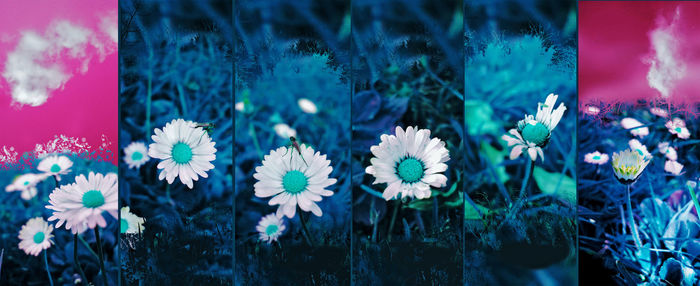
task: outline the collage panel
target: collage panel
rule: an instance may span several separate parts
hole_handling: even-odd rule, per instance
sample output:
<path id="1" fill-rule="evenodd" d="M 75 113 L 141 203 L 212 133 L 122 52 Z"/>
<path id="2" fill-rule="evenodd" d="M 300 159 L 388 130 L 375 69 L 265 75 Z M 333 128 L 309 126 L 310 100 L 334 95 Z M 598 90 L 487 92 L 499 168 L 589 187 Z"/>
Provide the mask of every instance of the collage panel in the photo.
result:
<path id="1" fill-rule="evenodd" d="M 350 1 L 291 1 L 271 2 L 243 0 L 235 2 L 235 96 L 236 100 L 235 135 L 235 176 L 236 186 L 235 209 L 235 271 L 236 283 L 242 285 L 350 285 L 350 261 L 351 197 L 349 169 L 350 129 Z"/>
<path id="2" fill-rule="evenodd" d="M 579 2 L 579 84 L 580 88 L 577 169 L 579 176 L 578 191 L 580 266 L 580 283 L 587 285 L 696 285 L 700 282 L 700 227 L 698 216 L 699 141 L 700 131 L 700 89 L 697 84 L 697 75 L 700 71 L 700 57 L 696 52 L 700 47 L 697 28 L 700 3 L 682 1 L 650 2 L 611 1 L 607 2 Z"/>
<path id="3" fill-rule="evenodd" d="M 576 110 L 577 98 L 576 75 L 576 1 L 465 1 L 465 119 L 465 203 L 465 283 L 471 285 L 575 285 L 577 281 L 576 207 Z"/>
<path id="4" fill-rule="evenodd" d="M 462 1 L 387 1 L 352 1 L 352 61 L 353 81 L 352 114 L 353 254 L 353 280 L 359 285 L 456 285 L 462 283 L 462 224 L 464 205 L 462 193 L 465 174 L 463 170 L 463 66 Z"/>
<path id="5" fill-rule="evenodd" d="M 114 285 L 117 281 L 119 265 L 117 250 L 118 225 L 116 140 L 118 136 L 117 108 L 118 92 L 117 1 L 108 0 L 79 5 L 79 1 L 48 2 L 43 5 L 20 1 L 0 1 L 0 131 L 0 218 L 0 285 L 65 285 L 94 283 Z"/>
<path id="6" fill-rule="evenodd" d="M 222 0 L 197 1 L 119 1 L 120 88 L 119 107 L 120 233 L 121 285 L 230 285 L 233 281 L 233 166 L 233 35 L 232 2 Z"/>

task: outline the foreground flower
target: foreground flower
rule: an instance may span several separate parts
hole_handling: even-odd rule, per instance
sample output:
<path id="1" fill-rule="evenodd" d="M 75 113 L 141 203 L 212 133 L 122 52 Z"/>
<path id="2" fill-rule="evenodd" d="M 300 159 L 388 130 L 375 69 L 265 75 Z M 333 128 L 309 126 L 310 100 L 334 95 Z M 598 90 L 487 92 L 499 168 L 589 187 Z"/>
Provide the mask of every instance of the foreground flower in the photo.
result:
<path id="1" fill-rule="evenodd" d="M 322 211 L 316 203 L 321 201 L 323 196 L 332 196 L 333 192 L 325 189 L 336 183 L 336 179 L 328 177 L 333 169 L 330 165 L 330 161 L 326 159 L 326 155 L 322 155 L 313 148 L 300 144 L 301 154 L 293 147 L 281 147 L 272 151 L 265 156 L 261 166 L 256 167 L 254 177 L 257 181 L 254 185 L 255 196 L 262 198 L 272 197 L 268 205 L 278 205 L 277 216 L 295 217 L 297 205 L 304 211 L 311 212 L 317 216 L 322 216 Z"/>
<path id="2" fill-rule="evenodd" d="M 146 228 L 142 225 L 145 223 L 145 219 L 137 216 L 130 212 L 130 207 L 122 207 L 120 210 L 120 233 L 128 233 L 135 234 L 142 233 Z"/>
<path id="3" fill-rule="evenodd" d="M 313 114 L 317 113 L 319 111 L 318 110 L 316 106 L 311 100 L 304 98 L 300 98 L 297 102 L 301 110 L 306 113 Z"/>
<path id="4" fill-rule="evenodd" d="M 148 155 L 148 147 L 142 142 L 133 142 L 127 146 L 124 150 L 124 160 L 127 164 L 129 168 L 138 168 L 143 165 L 151 159 Z"/>
<path id="5" fill-rule="evenodd" d="M 503 135 L 502 139 L 508 142 L 508 145 L 513 147 L 510 154 L 510 159 L 515 159 L 526 150 L 533 162 L 536 160 L 538 154 L 544 159 L 542 150 L 548 143 L 554 129 L 558 124 L 567 108 L 562 102 L 555 110 L 554 107 L 559 95 L 549 94 L 546 99 L 544 104 L 538 102 L 538 110 L 535 116 L 530 115 L 526 115 L 524 119 L 519 121 L 516 129 L 509 130 L 507 134 Z"/>
<path id="6" fill-rule="evenodd" d="M 665 171 L 675 175 L 680 175 L 681 172 L 684 166 L 678 162 L 673 160 L 668 160 L 665 162 L 664 169 Z"/>
<path id="7" fill-rule="evenodd" d="M 668 117 L 668 112 L 662 108 L 654 107 L 650 109 L 650 112 L 655 115 L 660 117 L 664 117 L 664 118 Z"/>
<path id="8" fill-rule="evenodd" d="M 446 187 L 447 177 L 441 173 L 446 171 L 448 167 L 446 163 L 450 158 L 444 142 L 437 138 L 430 138 L 430 130 L 408 127 L 405 131 L 398 125 L 395 130 L 395 135 L 382 135 L 380 144 L 370 147 L 371 152 L 375 156 L 371 160 L 371 166 L 366 167 L 366 173 L 375 176 L 373 184 L 386 183 L 387 186 L 382 195 L 385 200 L 396 198 L 400 193 L 402 199 L 406 197 L 422 199 L 431 197 L 431 187 Z"/>
<path id="9" fill-rule="evenodd" d="M 613 156 L 612 164 L 615 176 L 622 184 L 629 184 L 637 180 L 650 161 L 650 159 L 645 157 L 637 151 L 627 149 L 619 153 L 615 152 Z"/>
<path id="10" fill-rule="evenodd" d="M 275 124 L 273 128 L 278 136 L 285 139 L 289 139 L 291 137 L 295 137 L 297 134 L 296 130 L 292 128 L 288 125 L 283 123 L 277 123 L 279 124 Z"/>
<path id="11" fill-rule="evenodd" d="M 153 130 L 155 134 L 151 137 L 154 142 L 149 145 L 148 156 L 162 160 L 156 167 L 162 170 L 159 175 L 159 180 L 166 179 L 169 184 L 173 183 L 176 177 L 179 177 L 181 182 L 186 185 L 191 189 L 193 188 L 193 180 L 197 181 L 199 177 L 208 178 L 207 172 L 215 167 L 210 162 L 216 159 L 216 151 L 215 144 L 205 130 L 197 126 L 194 122 L 181 119 L 176 119 L 168 123 L 162 130 L 157 128 Z"/>
<path id="12" fill-rule="evenodd" d="M 607 163 L 609 159 L 608 155 L 604 153 L 600 153 L 599 151 L 594 151 L 596 152 L 589 153 L 585 155 L 584 161 L 588 163 L 593 164 L 601 165 Z"/>
<path id="13" fill-rule="evenodd" d="M 644 124 L 633 118 L 623 118 L 620 123 L 623 128 L 630 130 L 630 133 L 634 136 L 643 137 L 649 134 L 649 130 L 648 127 L 640 127 L 644 125 Z"/>
<path id="14" fill-rule="evenodd" d="M 55 189 L 49 196 L 49 204 L 46 208 L 53 210 L 53 215 L 48 219 L 49 221 L 58 220 L 56 227 L 61 227 L 65 222 L 67 230 L 72 230 L 73 233 L 81 233 L 88 228 L 93 229 L 97 226 L 106 227 L 106 222 L 102 214 L 105 210 L 115 218 L 118 218 L 117 212 L 118 206 L 118 187 L 117 176 L 114 172 L 106 175 L 90 172 L 87 179 L 84 175 L 77 176 L 74 184 L 64 185 Z"/>
<path id="15" fill-rule="evenodd" d="M 29 219 L 27 222 L 20 230 L 18 238 L 20 239 L 19 248 L 29 255 L 37 256 L 44 250 L 50 248 L 53 243 L 52 238 L 53 226 L 49 225 L 44 219 L 40 217 Z"/>
<path id="16" fill-rule="evenodd" d="M 259 232 L 259 239 L 269 244 L 273 241 L 277 241 L 278 239 L 283 233 L 286 228 L 281 217 L 278 216 L 274 213 L 265 216 L 261 219 L 255 229 Z"/>
<path id="17" fill-rule="evenodd" d="M 53 156 L 49 156 L 45 158 L 38 164 L 37 169 L 43 172 L 48 176 L 55 176 L 56 180 L 60 182 L 60 175 L 64 175 L 70 172 L 70 168 L 72 167 L 73 163 L 68 157 L 64 156 L 59 156 L 55 155 Z"/>
<path id="18" fill-rule="evenodd" d="M 14 179 L 12 183 L 5 188 L 6 192 L 21 191 L 21 198 L 25 200 L 29 200 L 33 198 L 37 194 L 37 190 L 36 185 L 46 177 L 44 175 L 28 173 L 19 176 Z"/>
<path id="19" fill-rule="evenodd" d="M 669 142 L 663 142 L 658 144 L 658 146 L 660 153 L 665 155 L 669 160 L 673 160 L 673 161 L 677 160 L 677 154 L 676 150 L 672 147 L 670 146 Z"/>
<path id="20" fill-rule="evenodd" d="M 648 150 L 646 146 L 642 144 L 639 140 L 635 139 L 630 139 L 629 144 L 630 149 L 636 151 L 645 158 L 649 158 L 651 155 Z"/>
<path id="21" fill-rule="evenodd" d="M 510 154 L 510 159 L 512 160 L 520 156 L 525 151 L 530 157 L 532 161 L 536 161 L 538 154 L 544 161 L 544 155 L 541 147 L 538 146 L 534 143 L 529 142 L 523 139 L 516 129 L 510 129 L 509 132 L 501 137 L 504 140 L 508 142 L 508 146 L 512 148 Z"/>
<path id="22" fill-rule="evenodd" d="M 689 130 L 686 128 L 686 124 L 685 123 L 682 119 L 678 118 L 674 118 L 673 120 L 667 122 L 665 125 L 668 129 L 670 133 L 676 135 L 678 138 L 683 139 L 688 139 L 690 136 Z"/>

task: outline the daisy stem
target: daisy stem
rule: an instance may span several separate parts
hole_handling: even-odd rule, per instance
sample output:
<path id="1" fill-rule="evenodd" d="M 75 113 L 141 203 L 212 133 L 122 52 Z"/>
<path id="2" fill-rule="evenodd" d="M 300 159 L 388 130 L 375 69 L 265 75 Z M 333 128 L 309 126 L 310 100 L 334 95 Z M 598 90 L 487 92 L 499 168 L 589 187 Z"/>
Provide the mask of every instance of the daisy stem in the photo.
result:
<path id="1" fill-rule="evenodd" d="M 52 286 L 54 285 L 50 270 L 49 269 L 48 261 L 47 256 L 47 250 L 44 250 L 44 259 L 46 271 L 49 278 L 50 284 Z"/>
<path id="2" fill-rule="evenodd" d="M 78 237 L 82 244 L 86 246 L 86 247 L 95 258 L 99 259 L 99 258 L 98 254 L 94 252 L 94 251 L 84 239 L 80 236 L 78 236 Z"/>
<path id="3" fill-rule="evenodd" d="M 388 232 L 387 237 L 387 241 L 391 242 L 392 234 L 393 230 L 397 216 L 399 210 L 402 206 L 402 201 L 401 199 L 397 199 L 395 203 L 394 209 L 392 213 L 392 217 L 390 223 Z"/>
<path id="4" fill-rule="evenodd" d="M 526 195 L 530 179 L 532 175 L 535 161 L 529 160 L 530 161 L 527 165 L 526 173 L 520 190 L 519 197 L 517 201 L 506 217 L 506 218 L 501 224 L 501 225 L 516 214 L 523 205 L 526 198 Z M 500 224 L 499 227 L 500 229 Z"/>
<path id="5" fill-rule="evenodd" d="M 249 122 L 249 133 L 252 138 L 254 146 L 260 159 L 262 160 L 263 158 L 263 154 L 260 147 L 257 137 L 256 133 L 255 128 L 252 123 L 253 122 Z"/>
<path id="6" fill-rule="evenodd" d="M 153 78 L 152 63 L 153 53 L 154 52 L 150 51 L 149 56 L 149 69 L 147 73 L 148 79 L 147 85 L 146 114 L 146 120 L 144 133 L 148 138 L 148 134 L 151 132 L 150 127 L 151 108 L 152 96 L 152 76 Z"/>
<path id="7" fill-rule="evenodd" d="M 102 276 L 104 283 L 104 285 L 108 285 L 106 273 L 104 264 L 104 260 L 103 249 L 99 233 L 99 227 L 95 227 L 94 229 L 97 245 L 98 247 L 100 267 Z"/>
<path id="8" fill-rule="evenodd" d="M 634 242 L 638 249 L 638 250 L 641 249 L 641 243 L 639 235 L 636 224 L 634 220 L 634 215 L 632 210 L 631 201 L 631 185 L 627 185 L 627 206 L 629 219 L 629 223 L 632 233 Z"/>
<path id="9" fill-rule="evenodd" d="M 303 216 L 303 212 L 299 207 L 298 210 L 298 214 L 302 228 L 303 233 L 306 240 L 310 247 L 314 247 L 314 244 L 311 236 L 307 228 L 307 224 L 306 220 Z"/>
<path id="10" fill-rule="evenodd" d="M 78 271 L 81 277 L 82 281 L 87 285 L 88 283 L 87 278 L 82 268 L 78 259 L 78 253 L 77 249 L 78 245 L 78 233 L 74 234 L 74 265 L 75 267 Z"/>
<path id="11" fill-rule="evenodd" d="M 692 186 L 688 186 L 689 191 L 695 207 L 697 213 L 700 214 L 700 202 L 699 202 L 693 187 Z"/>

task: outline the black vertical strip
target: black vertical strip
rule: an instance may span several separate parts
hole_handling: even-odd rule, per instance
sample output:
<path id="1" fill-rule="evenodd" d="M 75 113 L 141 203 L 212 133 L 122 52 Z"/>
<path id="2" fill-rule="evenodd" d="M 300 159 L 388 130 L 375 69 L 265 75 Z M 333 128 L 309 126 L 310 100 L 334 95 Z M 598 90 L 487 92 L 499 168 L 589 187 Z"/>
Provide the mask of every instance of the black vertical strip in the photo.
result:
<path id="1" fill-rule="evenodd" d="M 238 153 L 235 147 L 236 139 L 236 116 L 235 103 L 237 102 L 236 97 L 236 75 L 237 71 L 236 66 L 236 58 L 238 47 L 238 37 L 235 29 L 236 17 L 236 0 L 231 0 L 232 4 L 231 11 L 232 15 L 231 20 L 232 28 L 231 32 L 233 37 L 232 42 L 232 53 L 233 57 L 232 64 L 232 101 L 234 104 L 232 107 L 232 119 L 234 132 L 232 132 L 232 143 L 234 146 L 233 150 L 232 165 L 234 167 L 231 172 L 232 177 L 234 182 L 232 186 L 233 190 L 233 194 L 231 204 L 233 214 L 230 218 L 230 222 L 232 226 L 232 236 L 231 234 L 232 245 L 231 249 L 232 267 L 231 271 L 233 272 L 232 285 L 237 285 L 236 280 L 237 276 L 235 275 L 236 263 L 236 235 L 235 237 L 236 229 L 236 194 L 238 193 L 236 176 L 237 176 L 235 169 L 237 154 Z"/>

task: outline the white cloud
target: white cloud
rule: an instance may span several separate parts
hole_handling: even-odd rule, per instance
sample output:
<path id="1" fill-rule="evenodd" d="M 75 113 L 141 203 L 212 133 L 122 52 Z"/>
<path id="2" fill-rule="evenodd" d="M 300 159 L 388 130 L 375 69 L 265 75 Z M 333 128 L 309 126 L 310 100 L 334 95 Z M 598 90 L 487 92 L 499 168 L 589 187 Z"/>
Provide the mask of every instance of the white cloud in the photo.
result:
<path id="1" fill-rule="evenodd" d="M 12 91 L 13 104 L 22 105 L 38 106 L 45 103 L 53 91 L 62 89 L 65 83 L 72 77 L 75 72 L 83 73 L 87 72 L 92 56 L 89 46 L 96 49 L 101 62 L 106 55 L 116 52 L 116 42 L 110 42 L 113 35 L 97 33 L 89 29 L 65 20 L 60 20 L 52 23 L 42 36 L 34 31 L 25 31 L 21 33 L 20 38 L 14 50 L 8 53 L 2 75 L 11 87 Z M 70 68 L 76 61 L 80 63 L 79 68 Z M 100 29 L 106 25 L 103 18 Z M 113 17 L 114 23 L 116 28 L 116 17 Z"/>
<path id="2" fill-rule="evenodd" d="M 649 86 L 659 91 L 663 97 L 669 97 L 674 89 L 676 82 L 685 76 L 686 66 L 682 59 L 679 59 L 679 41 L 676 35 L 676 30 L 680 17 L 680 9 L 677 8 L 673 19 L 669 25 L 663 18 L 660 18 L 655 29 L 651 31 L 650 36 L 651 48 L 653 53 L 648 60 L 650 67 L 647 78 Z"/>

